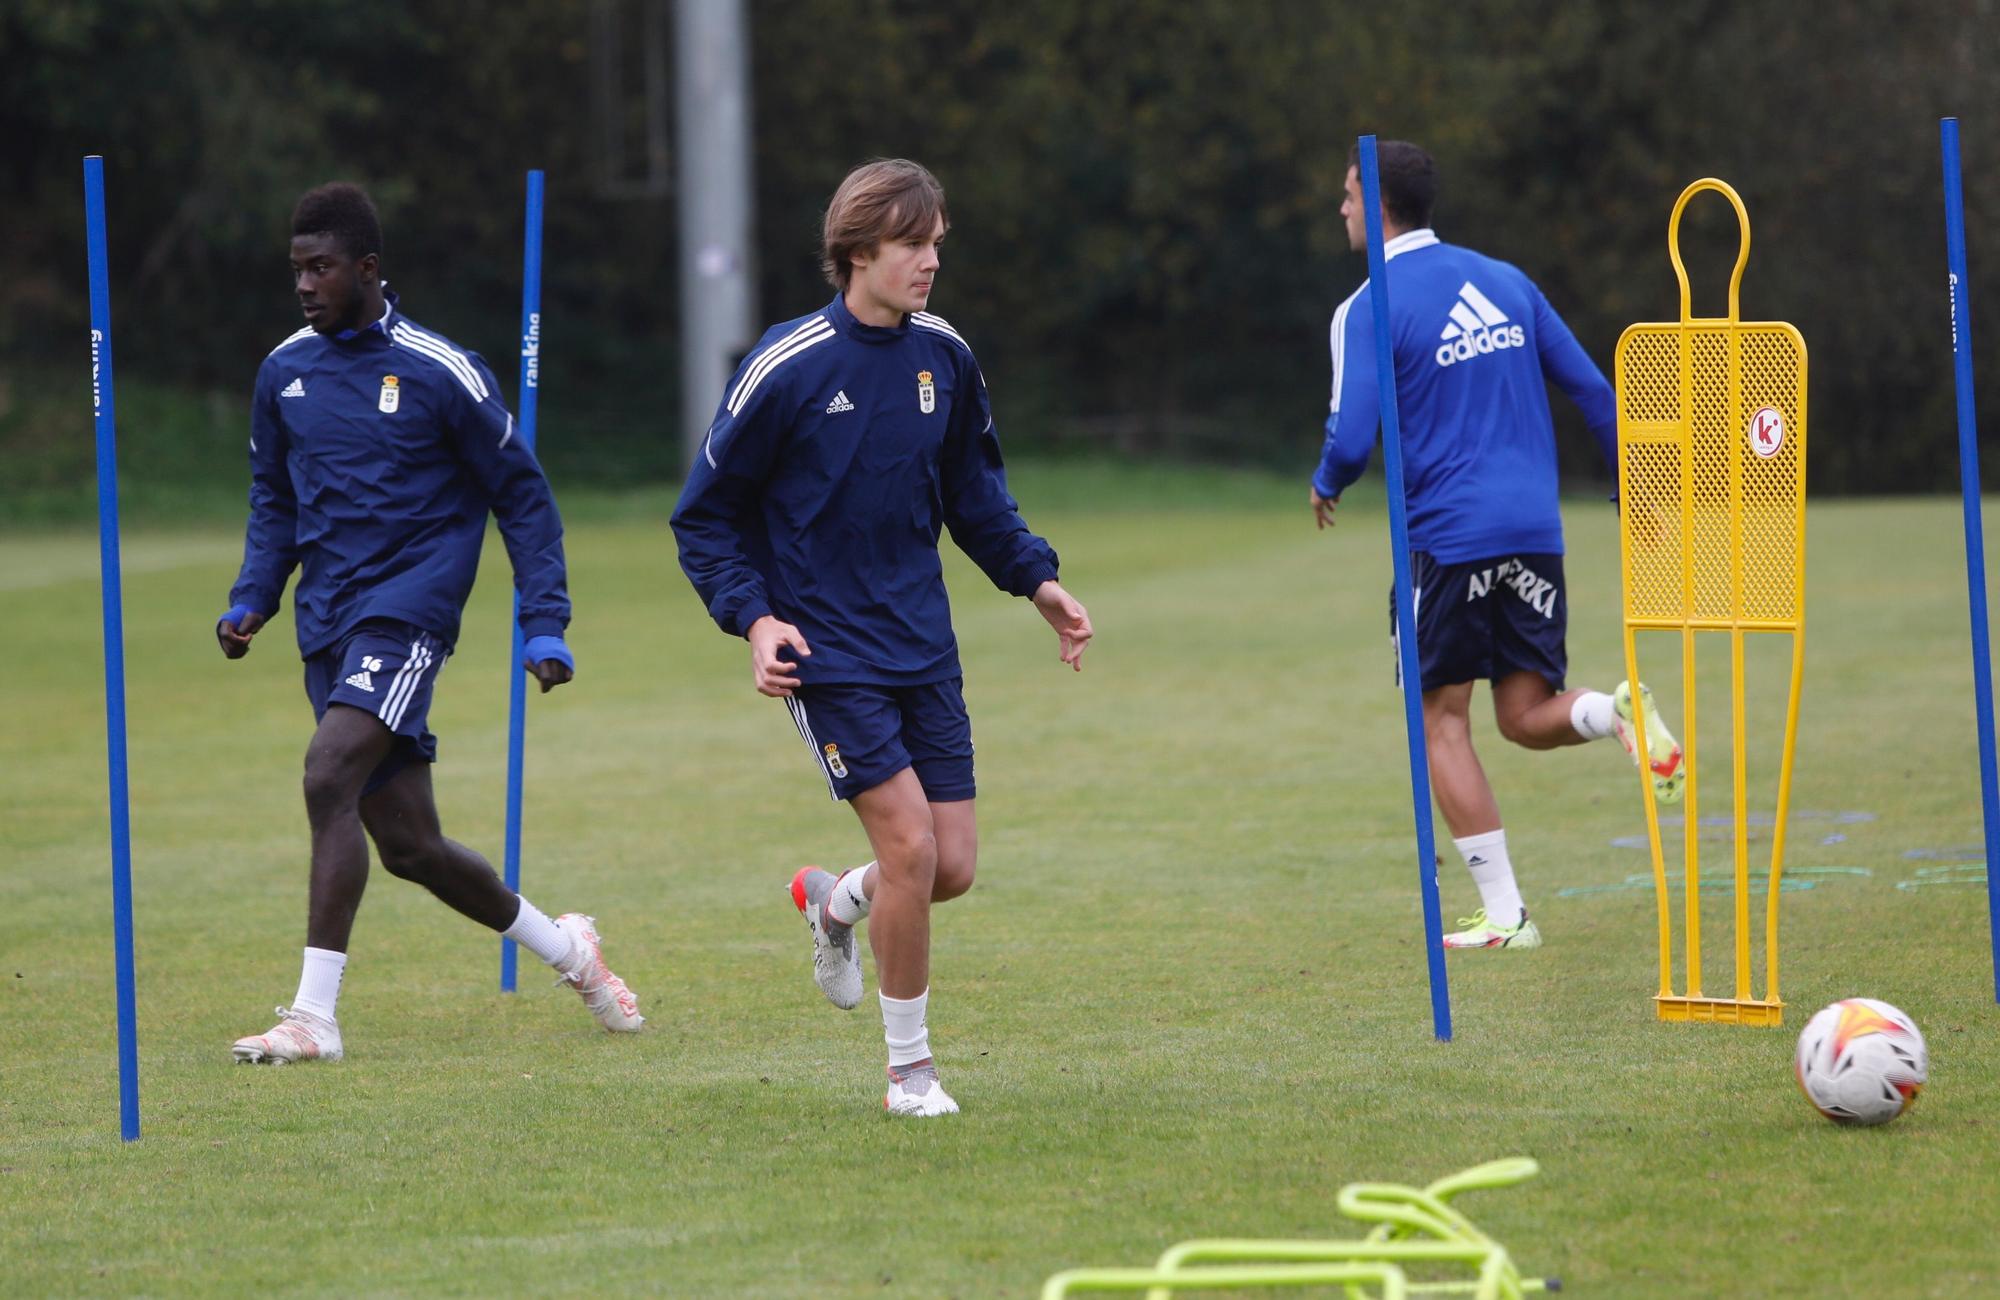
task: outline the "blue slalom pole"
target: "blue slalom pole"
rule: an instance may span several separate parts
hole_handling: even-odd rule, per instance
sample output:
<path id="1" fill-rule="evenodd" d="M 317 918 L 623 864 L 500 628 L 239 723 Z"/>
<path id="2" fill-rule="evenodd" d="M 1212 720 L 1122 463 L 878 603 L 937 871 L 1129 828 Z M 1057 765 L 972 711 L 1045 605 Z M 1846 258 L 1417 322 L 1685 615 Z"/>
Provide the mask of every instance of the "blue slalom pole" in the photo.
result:
<path id="1" fill-rule="evenodd" d="M 1996 1000 L 2000 1003 L 2000 777 L 1996 776 L 1995 727 L 1981 502 L 1968 276 L 1957 118 L 1945 117 L 1940 123 L 1950 303 L 1973 663 L 1987 869 L 1987 888 Z"/>
<path id="2" fill-rule="evenodd" d="M 1359 167 L 1366 221 L 1372 310 L 1391 529 L 1400 672 L 1404 693 L 1410 770 L 1434 1032 L 1438 1041 L 1450 1041 L 1452 1034 L 1449 988 L 1442 946 L 1442 930 L 1424 726 L 1407 528 L 1407 509 L 1384 250 L 1376 137 L 1370 133 L 1359 138 Z"/>
<path id="3" fill-rule="evenodd" d="M 544 173 L 538 169 L 528 171 L 524 243 L 520 381 L 516 432 L 531 453 L 535 446 L 539 376 L 542 234 L 544 202 Z M 509 891 L 520 892 L 520 858 L 526 703 L 523 636 L 520 626 L 520 595 L 515 591 L 511 632 L 507 795 L 503 878 Z M 516 990 L 517 944 L 505 936 L 501 939 L 500 988 L 504 993 Z"/>
<path id="4" fill-rule="evenodd" d="M 134 945 L 131 890 L 127 745 L 114 396 L 105 205 L 102 158 L 93 154 L 83 159 L 91 329 L 92 383 L 100 524 L 100 551 L 114 936 L 121 1137 L 128 1142 L 140 1139 L 138 1088 Z"/>

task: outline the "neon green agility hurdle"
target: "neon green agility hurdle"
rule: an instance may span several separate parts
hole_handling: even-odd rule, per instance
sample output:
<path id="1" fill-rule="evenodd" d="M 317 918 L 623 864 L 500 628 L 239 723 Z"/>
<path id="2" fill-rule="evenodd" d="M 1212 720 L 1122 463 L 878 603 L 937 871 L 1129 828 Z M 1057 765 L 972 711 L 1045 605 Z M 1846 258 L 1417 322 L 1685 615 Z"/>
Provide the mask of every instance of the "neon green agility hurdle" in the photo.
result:
<path id="1" fill-rule="evenodd" d="M 1342 1285 L 1374 1285 L 1383 1300 L 1404 1300 L 1412 1293 L 1402 1270 L 1392 1264 L 1341 1263 L 1234 1265 L 1175 1270 L 1133 1268 L 1074 1269 L 1055 1275 L 1044 1286 L 1041 1300 L 1056 1300 L 1086 1292 L 1165 1292 Z"/>
<path id="2" fill-rule="evenodd" d="M 1350 1240 L 1200 1239 L 1181 1242 L 1164 1252 L 1153 1268 L 1074 1270 L 1053 1276 L 1043 1291 L 1044 1300 L 1082 1290 L 1146 1290 L 1148 1300 L 1167 1300 L 1177 1290 L 1325 1285 L 1340 1285 L 1351 1300 L 1375 1296 L 1469 1295 L 1479 1300 L 1515 1300 L 1528 1293 L 1559 1289 L 1560 1282 L 1522 1278 L 1509 1253 L 1449 1202 L 1464 1191 L 1512 1186 L 1538 1174 L 1540 1166 L 1532 1159 L 1520 1157 L 1487 1162 L 1419 1188 L 1400 1184 L 1358 1182 L 1341 1188 L 1336 1205 L 1345 1217 L 1374 1226 L 1364 1239 Z M 1470 1280 L 1409 1281 L 1410 1267 L 1465 1266 L 1474 1274 Z M 1326 1276 L 1311 1270 L 1330 1267 L 1362 1270 L 1347 1278 Z"/>

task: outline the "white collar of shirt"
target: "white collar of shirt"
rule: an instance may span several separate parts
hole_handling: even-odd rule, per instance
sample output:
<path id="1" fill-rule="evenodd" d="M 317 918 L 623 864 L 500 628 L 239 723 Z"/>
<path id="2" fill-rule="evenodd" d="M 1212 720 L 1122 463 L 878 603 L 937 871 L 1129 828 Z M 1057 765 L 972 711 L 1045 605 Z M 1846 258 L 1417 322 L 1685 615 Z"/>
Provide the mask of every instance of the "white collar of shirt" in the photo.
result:
<path id="1" fill-rule="evenodd" d="M 1392 259 L 1401 253 L 1434 245 L 1440 242 L 1433 229 L 1426 227 L 1407 231 L 1385 242 L 1383 249 L 1385 261 Z"/>

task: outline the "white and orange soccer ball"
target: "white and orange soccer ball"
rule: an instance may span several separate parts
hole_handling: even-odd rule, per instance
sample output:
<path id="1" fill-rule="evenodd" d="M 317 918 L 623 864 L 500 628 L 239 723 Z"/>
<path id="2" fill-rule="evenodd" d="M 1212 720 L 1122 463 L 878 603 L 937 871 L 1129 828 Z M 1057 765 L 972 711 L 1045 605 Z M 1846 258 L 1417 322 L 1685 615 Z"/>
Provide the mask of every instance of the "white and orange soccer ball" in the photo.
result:
<path id="1" fill-rule="evenodd" d="M 1913 1103 L 1927 1078 L 1927 1048 L 1922 1034 L 1907 1015 L 1889 1003 L 1867 998 L 1848 998 L 1829 1005 L 1811 1018 L 1799 1038 L 1795 1066 L 1798 1082 L 1806 1097 L 1826 1118 L 1845 1125 L 1879 1125 L 1897 1117 Z"/>

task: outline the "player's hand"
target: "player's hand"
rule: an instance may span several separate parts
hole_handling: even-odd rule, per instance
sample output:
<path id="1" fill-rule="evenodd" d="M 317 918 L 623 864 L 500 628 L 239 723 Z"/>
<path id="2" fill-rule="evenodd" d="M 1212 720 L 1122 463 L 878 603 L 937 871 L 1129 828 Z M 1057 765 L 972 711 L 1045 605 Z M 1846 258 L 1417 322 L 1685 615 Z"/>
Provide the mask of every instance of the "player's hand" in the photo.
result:
<path id="1" fill-rule="evenodd" d="M 1080 672 L 1082 655 L 1094 633 L 1087 611 L 1055 581 L 1051 580 L 1039 585 L 1032 598 L 1034 604 L 1059 637 L 1061 661 Z"/>
<path id="2" fill-rule="evenodd" d="M 1315 487 L 1309 492 L 1316 523 L 1316 530 L 1322 530 L 1334 526 L 1335 514 L 1338 498 L 1322 497 Z"/>
<path id="3" fill-rule="evenodd" d="M 573 655 L 561 637 L 543 634 L 528 638 L 523 647 L 523 667 L 538 680 L 541 693 L 546 693 L 555 687 L 573 679 L 575 667 Z"/>
<path id="4" fill-rule="evenodd" d="M 229 660 L 240 659 L 249 652 L 252 637 L 265 624 L 265 615 L 238 605 L 223 616 L 216 625 L 216 634 L 221 650 Z"/>
<path id="5" fill-rule="evenodd" d="M 753 683 L 760 694 L 775 698 L 789 698 L 802 682 L 796 675 L 796 662 L 780 658 L 779 650 L 788 646 L 799 657 L 810 657 L 812 652 L 798 629 L 768 614 L 757 620 L 745 634 L 751 648 Z"/>
<path id="6" fill-rule="evenodd" d="M 538 681 L 541 693 L 546 693 L 554 687 L 571 681 L 574 676 L 573 669 L 555 660 L 545 660 L 528 664 L 527 668 Z"/>

